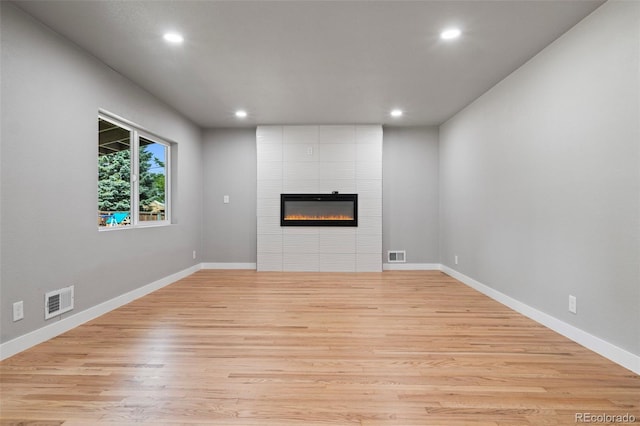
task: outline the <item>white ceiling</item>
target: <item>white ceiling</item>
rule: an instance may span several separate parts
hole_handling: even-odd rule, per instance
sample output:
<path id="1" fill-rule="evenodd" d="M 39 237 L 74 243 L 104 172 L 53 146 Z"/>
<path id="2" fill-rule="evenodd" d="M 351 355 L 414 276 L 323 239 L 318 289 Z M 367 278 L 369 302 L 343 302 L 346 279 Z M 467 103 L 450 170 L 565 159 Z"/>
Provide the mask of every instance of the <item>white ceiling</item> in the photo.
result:
<path id="1" fill-rule="evenodd" d="M 470 1 L 74 1 L 16 1 L 19 7 L 59 32 L 203 127 L 245 126 L 259 124 L 308 124 L 375 123 L 405 125 L 429 125 L 442 123 L 525 62 L 603 3 L 599 0 Z M 446 42 L 439 39 L 439 31 L 455 24 L 464 32 L 459 40 Z M 161 37 L 168 29 L 182 32 L 186 40 L 182 46 L 169 46 Z M 406 111 L 400 119 L 389 118 L 389 110 L 396 107 Z M 234 117 L 234 110 L 244 108 L 250 115 L 242 121 Z"/>

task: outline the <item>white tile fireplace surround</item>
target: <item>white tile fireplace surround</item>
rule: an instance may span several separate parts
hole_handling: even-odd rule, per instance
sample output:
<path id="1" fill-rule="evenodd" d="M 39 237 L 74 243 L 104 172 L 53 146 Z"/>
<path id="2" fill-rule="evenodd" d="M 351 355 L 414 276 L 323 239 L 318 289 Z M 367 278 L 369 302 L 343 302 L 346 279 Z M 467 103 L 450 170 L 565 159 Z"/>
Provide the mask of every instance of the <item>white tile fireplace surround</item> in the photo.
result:
<path id="1" fill-rule="evenodd" d="M 382 125 L 311 126 L 258 126 L 257 134 L 257 270 L 264 271 L 378 272 L 382 270 Z M 285 193 L 330 193 L 334 191 L 358 194 L 358 227 L 280 227 L 280 194 Z"/>

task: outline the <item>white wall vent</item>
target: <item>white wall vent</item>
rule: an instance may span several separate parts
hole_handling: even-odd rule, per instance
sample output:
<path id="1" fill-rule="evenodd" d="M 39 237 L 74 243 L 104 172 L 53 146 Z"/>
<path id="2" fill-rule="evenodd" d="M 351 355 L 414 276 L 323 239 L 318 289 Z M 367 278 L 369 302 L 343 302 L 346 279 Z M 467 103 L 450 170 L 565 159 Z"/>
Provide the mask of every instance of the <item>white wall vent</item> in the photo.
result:
<path id="1" fill-rule="evenodd" d="M 391 263 L 405 263 L 406 261 L 406 251 L 404 250 L 391 250 L 393 251 L 388 251 L 388 262 Z"/>
<path id="2" fill-rule="evenodd" d="M 74 286 L 70 286 L 65 288 L 49 292 L 45 294 L 45 319 L 49 319 L 69 311 L 73 309 L 74 305 Z"/>

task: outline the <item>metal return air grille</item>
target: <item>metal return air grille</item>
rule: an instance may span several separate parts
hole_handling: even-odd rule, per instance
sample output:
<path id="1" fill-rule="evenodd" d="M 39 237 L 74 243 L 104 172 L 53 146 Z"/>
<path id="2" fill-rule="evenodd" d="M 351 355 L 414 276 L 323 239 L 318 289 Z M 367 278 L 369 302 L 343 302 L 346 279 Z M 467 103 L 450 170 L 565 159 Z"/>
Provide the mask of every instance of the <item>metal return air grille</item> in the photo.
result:
<path id="1" fill-rule="evenodd" d="M 394 251 L 388 251 L 388 262 L 391 263 L 402 263 L 406 262 L 406 251 L 402 250 L 398 250 Z"/>
<path id="2" fill-rule="evenodd" d="M 73 309 L 74 305 L 74 286 L 70 286 L 65 288 L 46 293 L 45 296 L 45 319 L 48 319 L 69 311 Z"/>

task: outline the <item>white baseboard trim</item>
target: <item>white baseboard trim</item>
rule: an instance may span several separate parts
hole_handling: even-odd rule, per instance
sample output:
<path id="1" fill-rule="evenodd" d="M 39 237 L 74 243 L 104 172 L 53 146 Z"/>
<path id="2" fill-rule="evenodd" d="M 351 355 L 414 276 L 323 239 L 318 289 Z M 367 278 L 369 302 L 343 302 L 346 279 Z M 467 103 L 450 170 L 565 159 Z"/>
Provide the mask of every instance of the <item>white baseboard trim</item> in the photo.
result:
<path id="1" fill-rule="evenodd" d="M 201 263 L 201 269 L 221 269 L 250 270 L 256 270 L 258 264 L 254 263 Z"/>
<path id="2" fill-rule="evenodd" d="M 43 342 L 66 332 L 78 326 L 96 318 L 161 288 L 173 283 L 194 273 L 201 269 L 201 265 L 198 264 L 131 291 L 85 310 L 67 317 L 65 317 L 55 322 L 6 342 L 0 345 L 0 360 L 3 360 Z"/>
<path id="3" fill-rule="evenodd" d="M 383 270 L 441 270 L 441 264 L 429 263 L 383 263 Z"/>
<path id="4" fill-rule="evenodd" d="M 592 335 L 572 325 L 566 323 L 554 317 L 517 300 L 471 278 L 442 264 L 441 270 L 445 273 L 482 293 L 504 305 L 510 308 L 581 345 L 626 368 L 637 374 L 640 374 L 640 356 L 633 354 L 602 339 Z"/>

